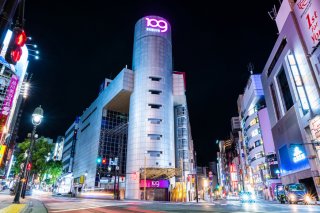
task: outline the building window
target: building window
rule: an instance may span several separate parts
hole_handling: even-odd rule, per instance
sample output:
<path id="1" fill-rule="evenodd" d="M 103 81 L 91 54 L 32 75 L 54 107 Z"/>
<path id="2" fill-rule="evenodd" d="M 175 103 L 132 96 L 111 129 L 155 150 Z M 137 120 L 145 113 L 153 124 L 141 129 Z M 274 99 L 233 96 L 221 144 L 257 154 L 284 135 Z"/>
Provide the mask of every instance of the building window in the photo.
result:
<path id="1" fill-rule="evenodd" d="M 150 107 L 155 109 L 159 109 L 163 106 L 160 104 L 148 104 L 149 107 L 150 105 Z"/>
<path id="2" fill-rule="evenodd" d="M 251 136 L 252 138 L 259 134 L 259 132 L 260 134 L 259 129 L 256 129 L 252 131 Z"/>
<path id="3" fill-rule="evenodd" d="M 152 157 L 160 157 L 160 156 L 162 153 L 162 151 L 150 151 L 150 150 L 146 152 Z"/>
<path id="4" fill-rule="evenodd" d="M 180 117 L 177 119 L 178 127 L 182 127 L 182 126 L 186 125 L 187 121 L 186 117 Z"/>
<path id="5" fill-rule="evenodd" d="M 157 90 L 149 90 L 149 91 L 151 94 L 160 95 L 162 92 L 163 91 Z"/>
<path id="6" fill-rule="evenodd" d="M 85 129 L 87 129 L 90 125 L 90 123 L 88 123 L 85 127 L 81 129 L 81 132 L 85 131 Z"/>
<path id="7" fill-rule="evenodd" d="M 280 116 L 279 104 L 278 103 L 274 87 L 273 83 L 272 85 L 271 83 L 270 88 L 271 94 L 274 107 L 276 114 L 275 112 L 276 116 L 276 119 L 279 120 Z"/>
<path id="8" fill-rule="evenodd" d="M 159 77 L 151 76 L 148 78 L 152 80 L 150 81 L 159 81 L 163 78 Z"/>
<path id="9" fill-rule="evenodd" d="M 296 62 L 295 58 L 293 54 L 289 54 L 287 58 L 288 58 L 288 62 L 290 67 L 291 73 L 293 77 L 298 94 L 299 99 L 304 113 L 305 115 L 308 110 L 309 110 L 309 105 L 305 89 L 303 83 L 301 75 Z"/>
<path id="10" fill-rule="evenodd" d="M 152 124 L 160 124 L 162 121 L 162 119 L 152 118 L 148 118 L 148 121 Z"/>
<path id="11" fill-rule="evenodd" d="M 289 86 L 283 65 L 278 75 L 278 80 L 281 91 L 283 98 L 284 103 L 286 111 L 288 111 L 293 105 L 293 101 Z"/>
<path id="12" fill-rule="evenodd" d="M 148 134 L 148 137 L 152 140 L 160 140 L 162 136 L 161 134 Z"/>

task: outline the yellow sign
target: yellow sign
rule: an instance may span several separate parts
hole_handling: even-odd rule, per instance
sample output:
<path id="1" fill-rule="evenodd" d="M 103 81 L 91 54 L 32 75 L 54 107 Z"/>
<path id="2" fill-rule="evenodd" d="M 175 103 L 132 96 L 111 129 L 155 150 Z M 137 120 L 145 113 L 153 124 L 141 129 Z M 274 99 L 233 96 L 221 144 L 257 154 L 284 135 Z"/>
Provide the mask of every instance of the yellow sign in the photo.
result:
<path id="1" fill-rule="evenodd" d="M 6 145 L 0 145 L 0 165 L 1 165 L 4 158 L 4 154 L 6 149 Z"/>
<path id="2" fill-rule="evenodd" d="M 82 176 L 84 175 L 80 176 L 79 183 L 82 184 L 84 183 L 84 176 Z"/>

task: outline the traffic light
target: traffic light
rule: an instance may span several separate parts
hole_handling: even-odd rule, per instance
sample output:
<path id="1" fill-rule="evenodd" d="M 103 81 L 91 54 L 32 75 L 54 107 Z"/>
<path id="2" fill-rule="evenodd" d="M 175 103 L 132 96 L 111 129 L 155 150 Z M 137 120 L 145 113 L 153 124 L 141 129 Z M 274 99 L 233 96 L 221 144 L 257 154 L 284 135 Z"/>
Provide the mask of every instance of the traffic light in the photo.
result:
<path id="1" fill-rule="evenodd" d="M 99 165 L 101 162 L 101 157 L 98 157 L 96 160 L 96 161 Z"/>
<path id="2" fill-rule="evenodd" d="M 30 171 L 32 167 L 32 165 L 33 164 L 29 163 L 27 165 L 27 171 Z"/>
<path id="3" fill-rule="evenodd" d="M 107 159 L 105 158 L 102 159 L 102 164 L 106 165 L 107 163 Z"/>
<path id="4" fill-rule="evenodd" d="M 24 30 L 19 27 L 15 27 L 13 30 L 12 36 L 6 52 L 5 58 L 8 63 L 16 65 L 15 64 L 20 60 L 22 53 L 22 48 L 26 42 L 27 38 L 26 34 L 25 34 Z"/>

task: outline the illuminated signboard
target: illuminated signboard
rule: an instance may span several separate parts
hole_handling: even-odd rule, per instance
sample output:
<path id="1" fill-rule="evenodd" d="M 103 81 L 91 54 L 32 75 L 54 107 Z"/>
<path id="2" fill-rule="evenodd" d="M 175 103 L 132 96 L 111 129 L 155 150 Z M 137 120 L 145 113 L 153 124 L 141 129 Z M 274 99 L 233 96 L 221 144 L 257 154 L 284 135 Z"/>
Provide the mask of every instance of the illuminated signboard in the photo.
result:
<path id="1" fill-rule="evenodd" d="M 0 145 L 0 165 L 1 165 L 3 160 L 5 151 L 6 149 L 6 145 Z"/>
<path id="2" fill-rule="evenodd" d="M 305 159 L 306 159 L 306 157 L 304 153 L 298 148 L 300 147 L 295 147 L 294 149 L 293 158 L 293 162 L 296 163 Z"/>
<path id="3" fill-rule="evenodd" d="M 318 0 L 298 0 L 294 8 L 295 13 L 303 35 L 306 43 L 307 47 L 309 53 L 312 53 L 315 46 L 319 43 L 320 33 L 320 1 Z"/>
<path id="4" fill-rule="evenodd" d="M 148 31 L 155 32 L 166 32 L 168 29 L 168 23 L 165 21 L 160 19 L 160 20 L 153 18 L 145 18 L 147 22 L 147 26 L 146 30 Z"/>
<path id="5" fill-rule="evenodd" d="M 169 186 L 169 181 L 167 180 L 146 180 L 146 188 L 168 188 Z M 141 188 L 145 186 L 145 182 L 144 180 L 140 180 L 140 186 Z"/>

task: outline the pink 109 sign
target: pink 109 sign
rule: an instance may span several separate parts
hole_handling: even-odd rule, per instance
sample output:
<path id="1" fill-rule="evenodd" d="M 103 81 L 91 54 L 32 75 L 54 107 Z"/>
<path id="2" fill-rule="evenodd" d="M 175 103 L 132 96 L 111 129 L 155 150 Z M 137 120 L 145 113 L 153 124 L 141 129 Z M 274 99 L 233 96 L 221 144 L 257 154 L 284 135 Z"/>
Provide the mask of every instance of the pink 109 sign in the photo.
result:
<path id="1" fill-rule="evenodd" d="M 146 180 L 146 188 L 168 188 L 169 186 L 169 181 L 167 180 Z M 145 186 L 145 182 L 144 180 L 140 180 L 140 186 L 141 188 Z"/>
<path id="2" fill-rule="evenodd" d="M 145 18 L 147 23 L 147 27 L 146 29 L 147 31 L 156 32 L 166 32 L 168 29 L 168 23 L 166 21 L 159 19 L 160 20 L 153 18 Z"/>

